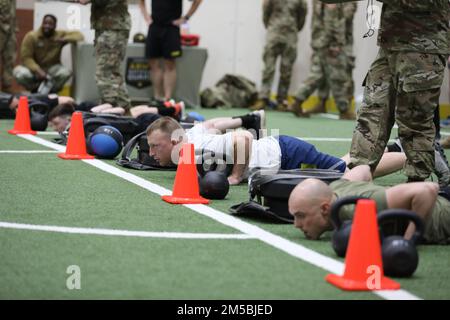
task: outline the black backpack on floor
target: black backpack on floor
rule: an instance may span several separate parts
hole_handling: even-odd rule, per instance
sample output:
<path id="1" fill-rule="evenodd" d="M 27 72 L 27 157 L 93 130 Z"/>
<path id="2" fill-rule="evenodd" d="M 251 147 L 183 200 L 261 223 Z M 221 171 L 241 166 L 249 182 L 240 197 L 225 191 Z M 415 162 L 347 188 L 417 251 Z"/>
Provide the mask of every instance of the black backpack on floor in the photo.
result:
<path id="1" fill-rule="evenodd" d="M 254 218 L 268 222 L 287 223 L 293 223 L 294 219 L 288 210 L 288 201 L 290 194 L 295 187 L 302 181 L 309 178 L 316 178 L 321 180 L 328 184 L 341 178 L 343 174 L 335 170 L 311 169 L 297 169 L 293 170 L 280 170 L 276 173 L 268 170 L 258 170 L 248 178 L 250 200 L 230 207 L 230 212 L 235 215 Z"/>

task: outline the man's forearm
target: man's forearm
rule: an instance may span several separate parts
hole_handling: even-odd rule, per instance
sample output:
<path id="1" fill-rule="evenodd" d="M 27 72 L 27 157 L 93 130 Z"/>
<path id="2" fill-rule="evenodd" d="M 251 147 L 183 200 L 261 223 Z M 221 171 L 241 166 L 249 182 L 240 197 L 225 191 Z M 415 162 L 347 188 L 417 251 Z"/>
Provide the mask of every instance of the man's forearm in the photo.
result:
<path id="1" fill-rule="evenodd" d="M 253 138 L 247 134 L 248 132 L 243 131 L 241 132 L 237 132 L 233 139 L 233 149 L 234 153 L 233 157 L 234 163 L 233 167 L 232 172 L 228 180 L 229 180 L 230 184 L 237 184 L 241 182 L 244 174 L 248 167 L 249 163 L 251 149 L 252 143 Z"/>
<path id="2" fill-rule="evenodd" d="M 72 42 L 76 42 L 84 40 L 84 37 L 82 33 L 78 31 L 68 31 L 70 32 L 66 32 L 62 38 L 64 41 L 74 43 Z"/>
<path id="3" fill-rule="evenodd" d="M 192 17 L 192 15 L 196 12 L 202 1 L 203 0 L 194 0 L 189 10 L 185 16 L 189 17 L 188 18 Z"/>

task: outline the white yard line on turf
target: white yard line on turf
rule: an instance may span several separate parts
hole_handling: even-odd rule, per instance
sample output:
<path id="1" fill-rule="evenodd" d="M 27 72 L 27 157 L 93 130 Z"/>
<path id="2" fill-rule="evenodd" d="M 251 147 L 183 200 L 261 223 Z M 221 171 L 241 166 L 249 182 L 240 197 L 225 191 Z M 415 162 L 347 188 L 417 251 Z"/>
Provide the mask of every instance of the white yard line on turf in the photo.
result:
<path id="1" fill-rule="evenodd" d="M 296 137 L 299 139 L 307 141 L 329 142 L 351 142 L 352 140 L 352 138 L 338 138 L 320 137 Z M 396 140 L 392 139 L 388 141 L 391 143 L 395 141 Z"/>
<path id="2" fill-rule="evenodd" d="M 183 239 L 243 239 L 241 240 L 250 239 L 256 239 L 248 234 L 225 234 L 203 233 L 191 233 L 169 232 L 157 232 L 137 231 L 110 229 L 86 228 L 53 226 L 24 224 L 4 222 L 0 222 L 0 228 L 24 230 L 41 231 L 61 233 L 97 235 L 114 236 L 140 237 L 147 238 L 160 238 Z"/>
<path id="3" fill-rule="evenodd" d="M 53 150 L 0 150 L 0 154 L 32 154 L 49 153 L 56 153 L 59 151 Z"/>
<path id="4" fill-rule="evenodd" d="M 252 236 L 267 244 L 306 262 L 321 268 L 329 272 L 337 274 L 343 274 L 344 268 L 344 264 L 341 262 L 316 252 L 301 245 L 288 240 L 264 230 L 252 224 L 243 221 L 229 214 L 224 213 L 205 205 L 183 205 L 194 211 L 235 229 L 240 231 L 245 234 Z M 84 162 L 116 176 L 120 177 L 128 181 L 159 195 L 171 194 L 171 191 L 153 183 L 98 160 L 83 160 Z M 387 291 L 373 291 L 373 293 L 385 299 L 408 300 L 420 299 L 420 298 L 404 290 L 399 290 L 395 292 Z M 19 135 L 23 138 L 36 143 L 55 148 L 57 150 L 61 150 L 62 146 L 55 144 L 34 136 L 28 135 Z"/>
<path id="5" fill-rule="evenodd" d="M 37 131 L 37 134 L 40 135 L 59 135 L 59 133 L 55 131 Z"/>

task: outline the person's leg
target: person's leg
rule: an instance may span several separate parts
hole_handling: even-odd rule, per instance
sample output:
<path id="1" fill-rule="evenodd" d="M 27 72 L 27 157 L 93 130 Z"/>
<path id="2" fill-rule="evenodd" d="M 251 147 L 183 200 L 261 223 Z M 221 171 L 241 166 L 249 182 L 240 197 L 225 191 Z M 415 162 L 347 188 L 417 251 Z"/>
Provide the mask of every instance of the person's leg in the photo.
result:
<path id="1" fill-rule="evenodd" d="M 175 90 L 177 78 L 176 65 L 176 60 L 174 59 L 164 59 L 164 74 L 163 78 L 164 86 L 164 98 L 166 101 L 171 99 Z"/>
<path id="2" fill-rule="evenodd" d="M 396 172 L 400 170 L 404 167 L 406 160 L 406 155 L 402 152 L 387 152 L 383 154 L 381 159 L 373 173 L 373 178 L 384 176 Z M 348 164 L 350 163 L 350 154 L 347 154 L 340 158 Z"/>
<path id="3" fill-rule="evenodd" d="M 351 112 L 350 107 L 350 102 L 351 98 L 349 94 L 350 89 L 345 87 L 350 83 L 348 78 L 348 74 L 347 59 L 345 52 L 342 51 L 336 55 L 328 53 L 326 56 L 325 72 L 328 77 L 327 82 L 330 86 L 331 91 L 333 95 L 337 107 L 340 114 L 340 119 L 353 120 L 355 119 L 355 115 Z"/>
<path id="4" fill-rule="evenodd" d="M 136 118 L 143 114 L 151 113 L 152 114 L 158 114 L 158 108 L 145 105 L 141 105 L 133 107 L 130 109 L 130 113 L 132 117 Z"/>
<path id="5" fill-rule="evenodd" d="M 209 133 L 220 134 L 226 133 L 227 130 L 233 130 L 239 128 L 243 128 L 248 130 L 252 132 L 257 140 L 261 136 L 266 136 L 265 121 L 265 114 L 264 110 L 258 110 L 242 116 L 216 118 L 210 119 L 202 123 L 203 126 Z"/>
<path id="6" fill-rule="evenodd" d="M 322 56 L 319 51 L 315 51 L 312 57 L 312 63 L 309 75 L 305 82 L 303 82 L 296 94 L 295 102 L 289 107 L 298 117 L 309 116 L 305 113 L 303 113 L 301 106 L 316 89 L 322 85 L 325 80 L 324 75 L 324 68 L 323 64 L 325 63 Z"/>
<path id="7" fill-rule="evenodd" d="M 212 131 L 224 133 L 226 130 L 230 130 L 235 129 L 242 127 L 242 119 L 240 118 L 223 117 L 221 118 L 215 118 L 207 120 L 208 121 L 203 122 L 203 125 L 207 130 Z"/>
<path id="8" fill-rule="evenodd" d="M 120 115 L 124 115 L 125 113 L 125 109 L 121 107 L 115 107 L 108 103 L 106 103 L 94 107 L 90 109 L 90 112 L 97 113 L 108 113 Z"/>
<path id="9" fill-rule="evenodd" d="M 36 79 L 35 75 L 33 74 L 31 70 L 21 65 L 14 67 L 13 72 L 14 78 L 15 78 L 17 82 L 28 90 L 31 91 L 35 90 L 39 85 L 40 82 Z"/>
<path id="10" fill-rule="evenodd" d="M 155 24 L 151 24 L 148 30 L 148 34 L 146 42 L 146 56 L 149 60 L 150 71 L 151 81 L 152 79 L 153 95 L 154 99 L 162 101 L 164 100 L 163 74 L 162 63 L 163 50 L 161 36 L 162 38 L 163 29 Z"/>
<path id="11" fill-rule="evenodd" d="M 365 81 L 364 99 L 361 107 L 358 112 L 358 117 L 351 144 L 349 168 L 351 169 L 356 166 L 361 165 L 369 165 L 373 173 L 384 153 L 387 142 L 389 139 L 392 127 L 394 123 L 395 97 L 395 91 L 392 77 L 387 57 L 383 49 L 380 49 L 378 56 L 372 64 Z"/>
<path id="12" fill-rule="evenodd" d="M 439 103 L 440 89 L 443 82 L 446 58 L 442 55 L 434 54 L 404 53 L 397 53 L 393 55 L 396 68 L 396 72 L 403 81 L 398 83 L 397 87 L 396 114 L 396 121 L 398 125 L 399 138 L 402 146 L 407 156 L 407 161 L 405 167 L 405 173 L 410 181 L 421 181 L 427 179 L 435 169 L 435 150 L 434 146 L 435 134 L 435 127 L 433 121 L 435 110 Z M 427 77 L 422 76 L 427 73 Z"/>
<path id="13" fill-rule="evenodd" d="M 0 47 L 2 48 L 1 57 L 2 74 L 1 79 L 1 86 L 3 92 L 12 92 L 13 76 L 13 71 L 16 54 L 16 42 L 15 29 L 11 32 L 4 33 L 3 31 L 0 31 Z"/>
<path id="14" fill-rule="evenodd" d="M 281 54 L 280 69 L 280 78 L 278 87 L 277 98 L 277 110 L 282 111 L 286 111 L 288 106 L 287 105 L 287 101 L 288 93 L 290 86 L 293 66 L 297 57 L 297 37 L 295 36 L 292 40 L 296 40 L 284 44 L 283 50 Z"/>
<path id="15" fill-rule="evenodd" d="M 322 169 L 337 170 L 344 173 L 347 167 L 344 160 L 322 152 L 318 151 L 315 146 L 308 142 L 294 137 L 281 135 L 277 138 L 280 146 L 282 158 L 281 161 L 281 169 L 286 170 L 305 168 L 313 168 Z"/>
<path id="16" fill-rule="evenodd" d="M 330 87 L 327 81 L 324 81 L 321 85 L 317 90 L 318 98 L 319 100 L 315 106 L 311 109 L 305 112 L 309 114 L 326 113 L 326 103 L 328 99 L 330 91 Z M 325 78 L 330 78 L 326 76 L 325 76 Z"/>
<path id="17" fill-rule="evenodd" d="M 278 39 L 269 31 L 266 37 L 266 43 L 264 48 L 262 57 L 263 63 L 262 79 L 261 88 L 258 94 L 258 98 L 254 104 L 249 108 L 252 110 L 261 110 L 272 105 L 270 99 L 272 84 L 275 72 L 276 62 L 280 50 L 279 49 Z"/>
<path id="18" fill-rule="evenodd" d="M 163 69 L 161 65 L 161 59 L 157 58 L 153 58 L 149 60 L 151 76 L 155 99 L 160 100 L 164 100 L 164 86 Z"/>
<path id="19" fill-rule="evenodd" d="M 130 101 L 121 70 L 121 65 L 124 58 L 128 39 L 129 31 L 123 30 L 107 30 L 109 31 L 96 32 L 95 50 L 96 54 L 96 80 L 102 103 L 109 103 L 114 106 L 123 108 L 127 111 L 131 105 Z"/>
<path id="20" fill-rule="evenodd" d="M 51 90 L 51 92 L 57 93 L 62 90 L 65 84 L 70 78 L 72 76 L 72 72 L 69 69 L 59 64 L 51 67 L 49 69 L 47 73 L 51 78 L 53 83 L 53 87 Z"/>
<path id="21" fill-rule="evenodd" d="M 162 52 L 164 67 L 163 82 L 164 98 L 166 101 L 172 99 L 176 88 L 177 75 L 176 68 L 176 59 L 182 56 L 181 40 L 179 27 L 173 26 L 166 26 L 162 35 Z"/>

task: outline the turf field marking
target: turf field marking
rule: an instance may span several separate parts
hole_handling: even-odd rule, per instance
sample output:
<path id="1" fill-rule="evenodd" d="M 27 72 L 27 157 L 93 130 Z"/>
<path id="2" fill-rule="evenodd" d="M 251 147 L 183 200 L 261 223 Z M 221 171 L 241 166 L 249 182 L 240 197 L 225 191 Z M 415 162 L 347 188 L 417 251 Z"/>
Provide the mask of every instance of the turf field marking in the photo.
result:
<path id="1" fill-rule="evenodd" d="M 301 245 L 288 240 L 264 230 L 254 225 L 241 220 L 231 215 L 222 212 L 205 205 L 183 205 L 196 212 L 208 217 L 225 225 L 231 227 L 257 239 L 290 255 L 329 272 L 337 274 L 343 274 L 344 270 L 344 263 L 316 252 Z M 81 160 L 84 162 L 100 169 L 106 172 L 122 178 L 143 188 L 153 193 L 160 195 L 171 194 L 171 191 L 165 188 L 103 162 L 99 160 Z M 373 291 L 373 293 L 385 299 L 406 300 L 416 300 L 420 298 L 402 289 L 395 292 L 389 291 Z M 59 150 L 64 150 L 63 146 L 49 142 L 43 139 L 30 135 L 19 135 L 24 139 Z"/>
<path id="2" fill-rule="evenodd" d="M 55 153 L 59 151 L 54 150 L 0 150 L 0 154 L 30 154 L 49 153 Z"/>
<path id="3" fill-rule="evenodd" d="M 329 119 L 338 120 L 339 118 L 339 116 L 335 114 L 323 113 L 321 113 L 317 114 L 321 117 Z"/>
<path id="4" fill-rule="evenodd" d="M 320 137 L 296 137 L 299 139 L 307 141 L 311 141 L 328 142 L 351 142 L 352 140 L 352 138 L 338 138 Z M 396 140 L 392 139 L 388 141 L 391 143 L 395 141 Z"/>
<path id="5" fill-rule="evenodd" d="M 223 234 L 201 233 L 190 233 L 168 232 L 158 232 L 136 231 L 112 229 L 85 228 L 38 225 L 24 224 L 4 222 L 0 222 L 0 228 L 24 230 L 41 231 L 71 234 L 101 235 L 110 236 L 123 236 L 132 237 L 155 238 L 186 239 L 239 239 L 243 240 L 248 239 L 256 239 L 248 234 Z"/>
<path id="6" fill-rule="evenodd" d="M 37 134 L 40 135 L 59 135 L 59 133 L 55 131 L 37 131 Z"/>

